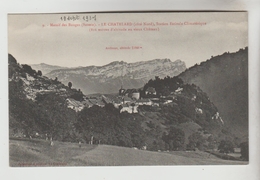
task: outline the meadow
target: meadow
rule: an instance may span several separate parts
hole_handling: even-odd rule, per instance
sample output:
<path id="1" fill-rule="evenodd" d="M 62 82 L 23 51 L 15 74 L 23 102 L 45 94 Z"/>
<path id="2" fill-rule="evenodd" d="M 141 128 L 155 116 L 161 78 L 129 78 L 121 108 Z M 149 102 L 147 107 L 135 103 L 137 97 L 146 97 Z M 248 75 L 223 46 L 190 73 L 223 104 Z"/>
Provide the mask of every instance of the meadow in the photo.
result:
<path id="1" fill-rule="evenodd" d="M 133 166 L 156 165 L 244 165 L 249 162 L 240 161 L 222 160 L 215 156 L 205 152 L 197 151 L 187 152 L 183 151 L 161 152 L 155 152 L 123 147 L 107 145 L 96 145 L 82 144 L 81 148 L 77 143 L 62 142 L 54 141 L 54 145 L 50 147 L 50 141 L 34 139 L 9 139 L 9 158 L 11 167 L 54 166 Z"/>

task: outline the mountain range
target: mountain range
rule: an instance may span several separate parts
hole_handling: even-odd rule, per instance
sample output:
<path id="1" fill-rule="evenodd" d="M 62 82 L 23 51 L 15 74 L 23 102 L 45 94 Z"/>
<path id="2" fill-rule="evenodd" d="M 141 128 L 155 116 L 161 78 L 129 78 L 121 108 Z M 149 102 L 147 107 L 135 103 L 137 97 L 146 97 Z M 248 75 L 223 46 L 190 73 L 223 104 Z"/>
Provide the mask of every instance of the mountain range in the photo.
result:
<path id="1" fill-rule="evenodd" d="M 50 65 L 43 63 L 39 63 L 41 64 L 30 64 L 30 65 L 33 69 L 40 70 L 41 70 L 43 75 L 44 75 L 54 70 L 63 69 L 67 69 L 67 67 L 56 66 L 54 65 Z"/>
<path id="2" fill-rule="evenodd" d="M 143 86 L 149 80 L 157 76 L 161 78 L 168 76 L 175 76 L 179 74 L 185 70 L 186 66 L 184 62 L 180 60 L 177 60 L 173 62 L 169 59 L 155 59 L 155 60 L 135 62 L 136 63 L 129 63 L 122 61 L 115 61 L 103 66 L 92 66 L 73 68 L 65 68 L 43 64 L 36 65 L 32 65 L 33 69 L 40 70 L 44 73 L 43 74 L 50 78 L 58 78 L 58 80 L 65 84 L 68 84 L 68 82 L 72 82 L 74 88 L 81 89 L 82 92 L 86 94 L 97 93 L 114 93 L 118 91 L 122 85 L 125 88 L 139 88 Z"/>

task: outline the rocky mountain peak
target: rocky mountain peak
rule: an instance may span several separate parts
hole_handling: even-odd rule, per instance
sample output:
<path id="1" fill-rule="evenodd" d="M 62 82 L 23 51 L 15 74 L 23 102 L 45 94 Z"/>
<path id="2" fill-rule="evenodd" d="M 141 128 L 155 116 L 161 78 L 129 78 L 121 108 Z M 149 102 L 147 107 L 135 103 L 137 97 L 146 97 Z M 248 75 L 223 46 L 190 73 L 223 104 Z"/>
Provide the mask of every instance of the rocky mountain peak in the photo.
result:
<path id="1" fill-rule="evenodd" d="M 70 81 L 74 83 L 75 87 L 81 89 L 85 94 L 94 93 L 114 93 L 118 91 L 122 84 L 123 84 L 125 88 L 131 88 L 142 87 L 148 80 L 152 79 L 156 76 L 163 78 L 167 76 L 175 76 L 179 74 L 185 70 L 186 66 L 183 61 L 179 60 L 172 62 L 170 59 L 167 58 L 163 59 L 157 59 L 146 61 L 141 61 L 137 62 L 129 63 L 122 61 L 115 61 L 103 66 L 90 66 L 78 68 L 59 69 L 49 72 L 46 76 L 53 78 L 57 77 L 62 82 L 66 84 Z"/>
<path id="2" fill-rule="evenodd" d="M 114 61 L 106 65 L 103 66 L 112 66 L 121 65 L 128 64 L 126 62 L 122 61 Z"/>

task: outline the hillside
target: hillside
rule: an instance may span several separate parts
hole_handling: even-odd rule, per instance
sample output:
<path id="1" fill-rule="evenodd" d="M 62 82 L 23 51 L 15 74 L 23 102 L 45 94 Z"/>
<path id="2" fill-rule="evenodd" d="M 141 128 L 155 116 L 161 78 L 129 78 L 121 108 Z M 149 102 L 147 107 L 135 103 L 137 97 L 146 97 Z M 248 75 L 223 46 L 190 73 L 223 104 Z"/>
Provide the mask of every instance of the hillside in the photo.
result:
<path id="1" fill-rule="evenodd" d="M 205 62 L 203 62 L 199 65 L 196 65 L 188 69 L 182 73 L 178 76 L 186 83 L 192 83 L 200 87 L 203 91 L 207 93 L 209 97 L 214 103 L 217 107 L 222 117 L 226 124 L 229 128 L 228 131 L 230 131 L 236 136 L 244 140 L 248 138 L 248 48 L 246 47 L 245 49 L 241 49 L 237 52 L 233 53 L 226 52 L 221 55 L 213 57 Z"/>
<path id="2" fill-rule="evenodd" d="M 105 145 L 89 145 L 83 144 L 80 149 L 76 143 L 55 142 L 53 147 L 50 146 L 48 142 L 41 140 L 21 140 L 10 140 L 10 166 L 14 167 L 29 166 L 113 166 L 154 165 L 218 165 L 247 164 L 247 162 L 239 161 L 231 161 L 223 160 L 204 152 L 174 152 L 170 153 L 164 152 L 153 152 L 140 150 L 136 150 L 132 148 L 121 147 Z"/>
<path id="3" fill-rule="evenodd" d="M 73 122 L 77 113 L 69 108 L 68 110 L 67 98 L 74 98 L 80 100 L 83 96 L 82 92 L 68 87 L 57 80 L 53 80 L 41 75 L 41 72 L 37 72 L 27 65 L 20 65 L 13 56 L 9 54 L 8 56 L 9 70 L 9 133 L 11 137 L 34 137 L 36 133 L 43 138 L 47 134 L 54 137 L 59 140 L 64 139 L 68 136 L 66 130 L 73 127 L 71 122 Z"/>
<path id="4" fill-rule="evenodd" d="M 85 67 L 54 70 L 45 75 L 50 78 L 54 78 L 56 77 L 62 82 L 66 85 L 69 81 L 73 82 L 73 86 L 77 88 L 82 90 L 85 94 L 100 93 L 113 93 L 118 92 L 119 88 L 123 85 L 124 88 L 138 88 L 143 86 L 148 80 L 157 76 L 162 78 L 167 76 L 175 76 L 179 74 L 185 70 L 186 66 L 183 61 L 177 60 L 173 62 L 168 59 L 156 59 L 154 60 L 137 62 L 135 63 L 130 63 L 115 61 L 103 66 L 91 66 Z"/>

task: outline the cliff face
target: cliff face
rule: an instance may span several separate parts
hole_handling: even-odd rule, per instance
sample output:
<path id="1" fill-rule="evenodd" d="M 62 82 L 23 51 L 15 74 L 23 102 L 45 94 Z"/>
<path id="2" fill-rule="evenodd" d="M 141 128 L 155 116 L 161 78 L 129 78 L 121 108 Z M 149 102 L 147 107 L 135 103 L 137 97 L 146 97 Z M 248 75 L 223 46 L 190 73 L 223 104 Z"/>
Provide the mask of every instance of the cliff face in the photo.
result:
<path id="1" fill-rule="evenodd" d="M 168 76 L 175 76 L 179 74 L 185 70 L 186 66 L 184 62 L 177 60 L 173 62 L 168 59 L 154 59 L 156 60 L 138 62 L 134 63 L 129 63 L 116 61 L 106 65 L 102 66 L 92 66 L 76 68 L 62 69 L 54 70 L 45 75 L 51 78 L 57 78 L 66 85 L 69 81 L 73 82 L 73 86 L 82 90 L 85 94 L 94 93 L 113 93 L 118 92 L 118 90 L 122 85 L 126 88 L 135 88 L 142 87 L 148 80 L 158 76 L 162 78 Z"/>

